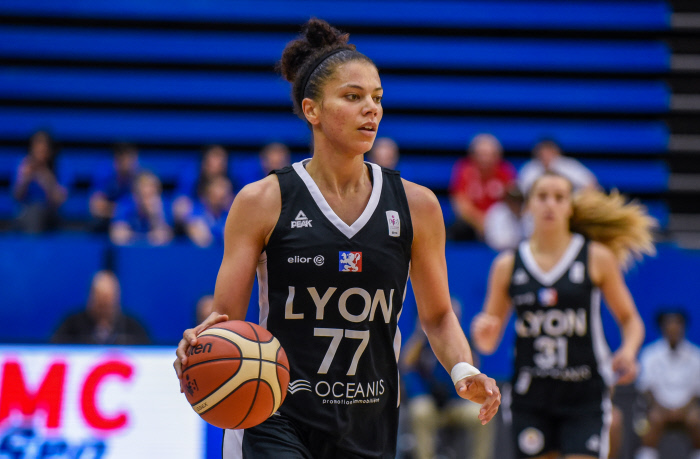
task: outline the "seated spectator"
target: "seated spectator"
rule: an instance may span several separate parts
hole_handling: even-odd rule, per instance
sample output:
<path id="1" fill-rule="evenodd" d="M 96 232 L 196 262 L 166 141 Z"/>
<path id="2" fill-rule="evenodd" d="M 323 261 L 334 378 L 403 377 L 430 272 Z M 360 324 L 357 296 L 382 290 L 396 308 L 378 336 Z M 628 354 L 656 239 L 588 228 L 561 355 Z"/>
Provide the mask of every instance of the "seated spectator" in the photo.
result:
<path id="1" fill-rule="evenodd" d="M 455 214 L 455 222 L 448 230 L 448 238 L 455 240 L 466 240 L 479 239 L 483 238 L 485 213 L 495 203 L 501 201 L 504 197 L 507 189 L 515 180 L 516 175 L 515 170 L 510 163 L 502 159 L 503 149 L 497 138 L 489 134 L 478 134 L 471 142 L 468 149 L 468 157 L 458 160 L 453 169 L 449 188 L 450 198 Z"/>
<path id="2" fill-rule="evenodd" d="M 445 427 L 459 428 L 459 439 L 464 438 L 463 433 L 471 432 L 472 446 L 470 457 L 477 459 L 492 459 L 494 428 L 493 422 L 483 426 L 478 418 L 480 405 L 461 398 L 457 393 L 451 377 L 438 361 L 421 327 L 417 324 L 416 330 L 406 343 L 401 355 L 402 378 L 408 399 L 407 404 L 411 427 L 416 445 L 413 456 L 417 459 L 434 459 L 438 451 L 437 436 L 438 430 Z M 453 298 L 452 302 L 456 315 L 461 317 L 461 305 L 458 300 Z M 455 457 L 466 457 L 463 453 Z"/>
<path id="3" fill-rule="evenodd" d="M 524 198 L 515 184 L 512 184 L 508 189 L 503 200 L 492 205 L 487 211 L 484 220 L 484 240 L 493 250 L 500 251 L 517 248 L 520 242 L 527 237 L 526 223 L 523 218 L 523 212 Z"/>
<path id="4" fill-rule="evenodd" d="M 99 271 L 93 278 L 86 309 L 81 312 L 70 315 L 59 327 L 51 339 L 51 343 L 64 344 L 109 344 L 118 345 L 149 344 L 150 340 L 145 330 L 138 321 L 122 313 L 121 309 L 119 281 L 111 271 Z"/>
<path id="5" fill-rule="evenodd" d="M 199 171 L 184 171 L 179 181 L 176 197 L 172 205 L 172 210 L 174 223 L 179 234 L 186 224 L 190 215 L 194 208 L 196 203 L 200 200 L 209 181 L 217 177 L 225 177 L 230 179 L 230 175 L 228 169 L 228 163 L 229 155 L 222 145 L 211 145 L 206 147 L 203 151 L 201 163 Z"/>
<path id="6" fill-rule="evenodd" d="M 96 231 L 107 231 L 110 222 L 114 215 L 116 203 L 130 194 L 134 179 L 139 172 L 138 149 L 134 145 L 126 143 L 118 143 L 113 150 L 113 161 L 109 166 L 98 172 L 89 203 L 90 212 L 94 219 Z"/>
<path id="7" fill-rule="evenodd" d="M 248 163 L 247 167 L 238 168 L 235 172 L 238 183 L 243 186 L 261 179 L 267 176 L 271 171 L 281 169 L 291 164 L 291 156 L 288 148 L 284 143 L 275 142 L 266 145 L 260 150 L 257 163 Z"/>
<path id="8" fill-rule="evenodd" d="M 37 233 L 55 229 L 58 225 L 58 209 L 67 197 L 67 192 L 57 181 L 54 164 L 56 151 L 52 138 L 47 131 L 38 131 L 30 137 L 28 153 L 19 165 L 12 189 L 13 197 L 22 205 L 16 222 L 19 230 L 31 233 Z"/>
<path id="9" fill-rule="evenodd" d="M 385 137 L 376 139 L 372 148 L 368 153 L 368 157 L 367 160 L 380 166 L 389 169 L 395 169 L 399 159 L 399 150 L 395 141 L 387 137 Z"/>
<path id="10" fill-rule="evenodd" d="M 110 226 L 110 238 L 114 244 L 123 245 L 141 240 L 145 240 L 154 245 L 162 245 L 168 243 L 172 238 L 172 231 L 166 219 L 162 201 L 160 180 L 152 172 L 143 171 L 135 178 L 132 193 L 124 198 L 117 204 L 114 217 Z"/>
<path id="11" fill-rule="evenodd" d="M 258 178 L 263 178 L 268 175 L 271 171 L 281 169 L 291 164 L 291 156 L 288 147 L 282 143 L 275 142 L 267 145 L 260 151 L 260 163 L 262 172 L 262 176 Z"/>
<path id="12" fill-rule="evenodd" d="M 578 161 L 572 158 L 563 156 L 561 149 L 557 143 L 549 138 L 538 142 L 533 149 L 533 158 L 524 165 L 519 173 L 518 183 L 522 193 L 526 196 L 535 181 L 546 171 L 554 172 L 567 178 L 573 185 L 575 191 L 579 191 L 584 189 L 597 187 L 597 180 L 591 171 Z"/>
<path id="13" fill-rule="evenodd" d="M 642 351 L 640 357 L 641 371 L 637 386 L 642 393 L 647 403 L 646 422 L 639 423 L 644 427 L 640 433 L 642 446 L 637 452 L 636 459 L 659 459 L 657 447 L 664 432 L 668 429 L 684 429 L 690 437 L 694 451 L 691 458 L 700 459 L 700 348 L 686 340 L 685 333 L 687 319 L 685 310 L 666 310 L 658 315 L 658 321 L 663 337 L 657 341 L 646 346 Z"/>
<path id="14" fill-rule="evenodd" d="M 188 219 L 186 226 L 186 232 L 190 239 L 197 245 L 201 247 L 206 247 L 214 243 L 223 244 L 224 230 L 228 214 L 233 198 L 233 194 L 231 182 L 225 177 L 220 176 L 212 179 L 207 183 L 201 200 L 195 206 Z"/>

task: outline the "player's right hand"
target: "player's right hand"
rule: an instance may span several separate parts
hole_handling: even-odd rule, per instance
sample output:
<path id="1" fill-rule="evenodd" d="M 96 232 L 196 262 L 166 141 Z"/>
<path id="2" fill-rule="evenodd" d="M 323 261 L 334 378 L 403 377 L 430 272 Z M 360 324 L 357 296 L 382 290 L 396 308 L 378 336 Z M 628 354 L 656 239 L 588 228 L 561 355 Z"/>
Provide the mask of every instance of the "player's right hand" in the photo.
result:
<path id="1" fill-rule="evenodd" d="M 178 378 L 181 379 L 182 375 L 182 366 L 187 363 L 187 353 L 191 345 L 192 346 L 196 346 L 197 342 L 197 336 L 203 331 L 209 327 L 217 323 L 229 320 L 226 314 L 220 314 L 217 312 L 212 312 L 202 323 L 195 327 L 188 329 L 183 332 L 183 337 L 180 341 L 176 350 L 176 355 L 177 357 L 173 364 L 175 370 Z"/>
<path id="2" fill-rule="evenodd" d="M 486 354 L 492 354 L 495 350 L 502 325 L 501 321 L 497 316 L 483 312 L 475 316 L 471 323 L 470 332 L 473 343 L 479 352 Z"/>
<path id="3" fill-rule="evenodd" d="M 487 424 L 496 414 L 501 403 L 501 393 L 494 379 L 489 377 L 482 373 L 464 378 L 456 383 L 455 387 L 459 396 L 466 399 L 482 405 L 478 416 L 483 426 Z"/>

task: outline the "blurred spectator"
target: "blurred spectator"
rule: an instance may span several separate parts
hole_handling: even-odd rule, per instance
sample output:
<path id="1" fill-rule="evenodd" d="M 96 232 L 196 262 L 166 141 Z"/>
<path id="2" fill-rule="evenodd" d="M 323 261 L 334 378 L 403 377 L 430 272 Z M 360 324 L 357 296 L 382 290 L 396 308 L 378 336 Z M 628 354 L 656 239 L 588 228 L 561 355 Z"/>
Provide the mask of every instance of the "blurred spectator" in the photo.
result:
<path id="1" fill-rule="evenodd" d="M 260 161 L 262 172 L 262 178 L 268 175 L 271 171 L 281 169 L 291 164 L 291 159 L 288 147 L 282 143 L 275 142 L 267 145 L 260 151 Z"/>
<path id="2" fill-rule="evenodd" d="M 99 271 L 93 278 L 86 309 L 81 312 L 69 316 L 59 327 L 50 341 L 59 344 L 111 344 L 118 345 L 149 344 L 150 340 L 145 330 L 138 321 L 122 313 L 121 309 L 119 281 L 111 271 Z"/>
<path id="3" fill-rule="evenodd" d="M 637 385 L 646 400 L 647 406 L 646 420 L 636 424 L 643 444 L 636 454 L 636 459 L 659 459 L 657 447 L 663 434 L 667 429 L 681 429 L 686 431 L 690 437 L 694 451 L 690 458 L 700 459 L 700 348 L 686 340 L 685 333 L 687 317 L 684 310 L 669 310 L 658 314 L 658 321 L 663 337 L 655 342 L 647 345 L 640 354 L 641 372 Z"/>
<path id="4" fill-rule="evenodd" d="M 200 168 L 198 172 L 190 171 L 184 171 L 182 177 L 180 178 L 175 200 L 173 201 L 172 208 L 174 223 L 177 229 L 185 226 L 197 202 L 202 198 L 208 183 L 215 178 L 220 177 L 225 177 L 230 179 L 228 168 L 229 155 L 222 145 L 211 145 L 206 147 L 203 151 Z"/>
<path id="5" fill-rule="evenodd" d="M 373 147 L 368 154 L 368 161 L 388 169 L 395 169 L 399 159 L 399 150 L 395 141 L 387 137 L 383 137 L 375 140 Z"/>
<path id="6" fill-rule="evenodd" d="M 113 161 L 109 166 L 98 172 L 89 203 L 90 212 L 94 219 L 96 231 L 107 231 L 110 222 L 113 217 L 117 203 L 130 194 L 134 179 L 139 172 L 138 149 L 134 145 L 126 143 L 119 143 L 113 147 Z"/>
<path id="7" fill-rule="evenodd" d="M 121 245 L 127 244 L 141 240 L 145 240 L 154 245 L 162 245 L 168 243 L 172 237 L 172 231 L 166 219 L 162 201 L 160 180 L 153 173 L 142 170 L 134 180 L 132 193 L 121 200 L 117 205 L 114 217 L 110 227 L 110 238 L 113 243 Z"/>
<path id="8" fill-rule="evenodd" d="M 497 251 L 501 251 L 509 249 L 515 249 L 523 239 L 527 238 L 526 224 L 523 218 L 523 210 L 524 198 L 516 184 L 511 184 L 508 189 L 503 200 L 492 205 L 487 211 L 484 220 L 484 241 L 492 248 Z"/>
<path id="9" fill-rule="evenodd" d="M 253 162 L 241 161 L 248 167 L 238 167 L 235 171 L 236 183 L 241 186 L 257 181 L 267 176 L 271 171 L 283 168 L 291 164 L 291 157 L 289 149 L 285 144 L 277 142 L 266 144 L 260 151 L 257 160 Z"/>
<path id="10" fill-rule="evenodd" d="M 214 299 L 213 295 L 205 295 L 198 300 L 196 307 L 196 323 L 199 324 L 203 322 L 214 310 Z"/>
<path id="11" fill-rule="evenodd" d="M 197 245 L 201 247 L 205 247 L 211 245 L 212 243 L 223 244 L 223 240 L 225 225 L 231 203 L 233 198 L 233 194 L 231 182 L 226 177 L 220 176 L 214 178 L 207 182 L 201 200 L 195 206 L 188 219 L 186 226 L 186 232 L 190 239 Z"/>
<path id="12" fill-rule="evenodd" d="M 455 222 L 448 230 L 448 238 L 455 240 L 469 240 L 483 237 L 485 213 L 495 203 L 503 199 L 507 189 L 515 180 L 516 175 L 515 170 L 510 163 L 502 159 L 503 149 L 497 138 L 489 134 L 478 134 L 471 142 L 468 149 L 468 157 L 458 160 L 453 169 L 450 184 L 450 199 L 455 212 Z"/>
<path id="13" fill-rule="evenodd" d="M 65 200 L 67 196 L 66 190 L 57 181 L 54 164 L 56 151 L 53 141 L 49 133 L 45 131 L 38 131 L 31 136 L 27 155 L 18 166 L 16 177 L 13 186 L 13 196 L 21 205 L 21 209 L 17 219 L 17 225 L 19 230 L 31 233 L 37 233 L 57 228 L 58 223 L 58 209 Z"/>
<path id="14" fill-rule="evenodd" d="M 461 398 L 457 393 L 451 377 L 438 361 L 421 327 L 417 324 L 416 330 L 406 343 L 401 356 L 402 370 L 402 378 L 408 401 L 407 405 L 412 431 L 415 438 L 416 447 L 414 453 L 415 459 L 434 459 L 438 450 L 438 430 L 447 427 L 455 428 L 459 430 L 456 440 L 463 441 L 465 432 L 471 432 L 471 459 L 492 459 L 494 432 L 493 422 L 483 426 L 478 418 L 480 405 Z M 452 304 L 458 319 L 461 315 L 461 303 L 453 297 Z M 457 453 L 452 457 L 465 457 L 463 450 L 464 444 L 454 448 Z"/>
<path id="15" fill-rule="evenodd" d="M 519 173 L 518 183 L 522 193 L 526 195 L 536 180 L 546 171 L 554 172 L 567 178 L 572 184 L 575 191 L 577 191 L 588 188 L 595 188 L 597 185 L 597 180 L 591 171 L 578 161 L 572 158 L 563 156 L 561 149 L 555 141 L 550 139 L 546 139 L 537 143 L 533 149 L 533 158 L 524 165 Z"/>

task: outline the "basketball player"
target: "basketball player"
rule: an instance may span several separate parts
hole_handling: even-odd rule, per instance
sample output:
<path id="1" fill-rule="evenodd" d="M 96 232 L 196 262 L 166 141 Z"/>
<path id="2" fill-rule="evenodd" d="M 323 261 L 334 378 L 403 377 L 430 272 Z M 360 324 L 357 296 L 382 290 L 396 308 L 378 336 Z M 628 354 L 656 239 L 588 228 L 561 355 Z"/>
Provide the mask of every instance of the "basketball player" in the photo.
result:
<path id="1" fill-rule="evenodd" d="M 279 66 L 284 77 L 293 84 L 292 95 L 295 112 L 305 121 L 313 134 L 313 157 L 277 171 L 241 190 L 232 206 L 225 229 L 225 251 L 215 287 L 215 313 L 196 328 L 185 331 L 177 351 L 176 372 L 187 360 L 186 351 L 203 329 L 225 319 L 244 319 L 256 271 L 260 287 L 261 324 L 277 337 L 287 353 L 291 368 L 290 390 L 279 412 L 260 425 L 243 431 L 225 431 L 223 449 L 225 458 L 395 458 L 399 396 L 397 360 L 401 339 L 397 324 L 410 271 L 422 325 L 439 361 L 452 375 L 459 395 L 483 405 L 478 416 L 484 425 L 496 414 L 501 398 L 494 381 L 473 368 L 470 348 L 451 306 L 444 254 L 445 233 L 440 207 L 434 194 L 425 188 L 401 179 L 397 173 L 363 161 L 363 154 L 372 148 L 383 113 L 381 102 L 383 92 L 376 65 L 347 42 L 348 38 L 320 19 L 309 20 L 301 36 L 287 45 Z"/>
<path id="2" fill-rule="evenodd" d="M 529 240 L 523 242 L 515 252 L 504 252 L 493 262 L 484 310 L 472 322 L 471 333 L 476 348 L 485 353 L 492 353 L 497 347 L 511 311 L 516 310 L 516 353 L 512 397 L 512 426 L 519 458 L 555 458 L 560 454 L 566 459 L 607 458 L 611 404 L 609 390 L 614 383 L 627 384 L 634 380 L 636 373 L 636 356 L 644 337 L 644 327 L 619 268 L 633 254 L 650 253 L 654 250 L 650 230 L 654 223 L 636 204 L 624 204 L 621 195 L 589 191 L 572 197 L 572 184 L 564 177 L 548 172 L 535 182 L 526 201 L 534 220 L 534 231 Z M 611 357 L 604 337 L 600 315 L 600 296 L 602 292 L 623 336 L 621 347 Z"/>

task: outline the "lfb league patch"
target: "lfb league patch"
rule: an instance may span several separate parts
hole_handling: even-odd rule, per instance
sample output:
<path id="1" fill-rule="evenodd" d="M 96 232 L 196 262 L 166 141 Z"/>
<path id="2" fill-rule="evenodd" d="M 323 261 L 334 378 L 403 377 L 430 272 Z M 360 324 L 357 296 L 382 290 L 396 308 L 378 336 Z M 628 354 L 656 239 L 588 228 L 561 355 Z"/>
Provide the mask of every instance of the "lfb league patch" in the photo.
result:
<path id="1" fill-rule="evenodd" d="M 339 272 L 362 272 L 362 252 L 339 251 Z"/>
<path id="2" fill-rule="evenodd" d="M 539 301 L 542 306 L 550 307 L 555 306 L 558 302 L 558 294 L 556 289 L 552 288 L 541 288 L 538 293 L 538 297 Z"/>
<path id="3" fill-rule="evenodd" d="M 400 237 L 400 220 L 398 212 L 394 211 L 387 211 L 386 213 L 388 225 L 388 232 L 391 237 Z"/>

